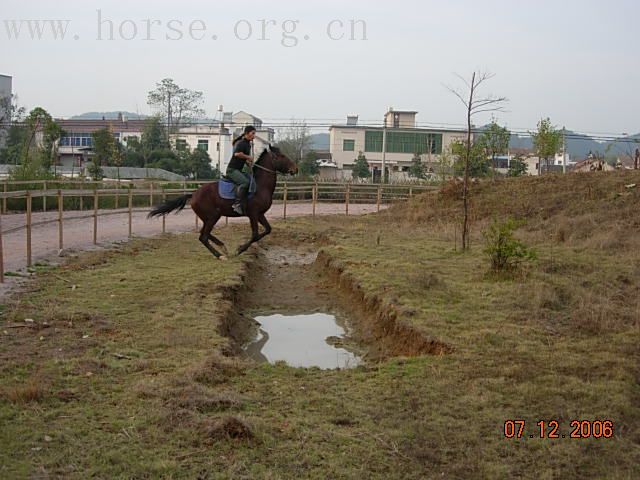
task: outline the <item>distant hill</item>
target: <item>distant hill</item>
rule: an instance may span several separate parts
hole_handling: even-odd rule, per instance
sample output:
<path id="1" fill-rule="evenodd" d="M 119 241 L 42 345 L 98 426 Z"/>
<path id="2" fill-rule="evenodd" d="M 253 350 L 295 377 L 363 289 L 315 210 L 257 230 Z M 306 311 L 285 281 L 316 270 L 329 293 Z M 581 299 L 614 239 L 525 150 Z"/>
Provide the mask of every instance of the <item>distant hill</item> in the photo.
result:
<path id="1" fill-rule="evenodd" d="M 329 150 L 330 146 L 329 134 L 325 133 L 321 133 L 315 134 L 310 135 L 311 141 L 310 149 L 315 150 Z"/>
<path id="2" fill-rule="evenodd" d="M 148 118 L 148 116 L 131 112 L 121 111 L 114 111 L 110 112 L 88 112 L 78 115 L 72 117 L 69 119 L 76 120 L 101 120 L 103 117 L 108 120 L 116 120 L 120 114 L 127 118 L 131 120 L 142 119 Z"/>

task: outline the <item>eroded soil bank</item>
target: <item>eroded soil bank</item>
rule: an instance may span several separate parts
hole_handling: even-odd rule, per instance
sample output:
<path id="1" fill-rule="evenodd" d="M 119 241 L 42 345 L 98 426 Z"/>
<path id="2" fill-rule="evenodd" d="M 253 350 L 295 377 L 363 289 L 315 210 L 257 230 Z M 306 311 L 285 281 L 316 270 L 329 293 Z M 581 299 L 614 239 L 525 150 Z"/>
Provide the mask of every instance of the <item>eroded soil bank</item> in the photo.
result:
<path id="1" fill-rule="evenodd" d="M 243 276 L 244 287 L 235 293 L 231 310 L 222 333 L 233 339 L 234 349 L 238 355 L 243 355 L 245 347 L 260 336 L 260 324 L 255 320 L 256 316 L 329 314 L 336 316 L 336 323 L 346 331 L 344 336 L 327 338 L 328 343 L 346 349 L 356 357 L 365 361 L 373 362 L 396 356 L 416 356 L 426 354 L 443 354 L 451 351 L 450 347 L 432 338 L 412 326 L 410 320 L 411 313 L 400 308 L 390 299 L 365 296 L 356 282 L 342 271 L 337 262 L 323 250 L 321 241 L 292 241 L 276 243 L 272 240 L 255 250 Z M 299 344 L 290 348 L 302 348 Z"/>

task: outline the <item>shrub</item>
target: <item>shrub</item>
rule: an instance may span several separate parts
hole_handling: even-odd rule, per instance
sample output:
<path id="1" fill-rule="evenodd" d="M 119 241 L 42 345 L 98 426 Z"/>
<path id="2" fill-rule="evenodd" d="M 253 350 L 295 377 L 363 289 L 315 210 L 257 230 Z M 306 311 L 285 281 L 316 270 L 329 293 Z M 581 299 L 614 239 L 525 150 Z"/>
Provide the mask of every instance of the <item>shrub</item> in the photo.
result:
<path id="1" fill-rule="evenodd" d="M 485 247 L 484 252 L 489 256 L 491 264 L 491 270 L 495 272 L 503 272 L 517 269 L 523 262 L 534 260 L 536 256 L 534 251 L 515 238 L 513 234 L 516 228 L 520 227 L 520 223 L 512 219 L 508 219 L 503 221 L 494 220 L 483 234 L 485 241 Z"/>

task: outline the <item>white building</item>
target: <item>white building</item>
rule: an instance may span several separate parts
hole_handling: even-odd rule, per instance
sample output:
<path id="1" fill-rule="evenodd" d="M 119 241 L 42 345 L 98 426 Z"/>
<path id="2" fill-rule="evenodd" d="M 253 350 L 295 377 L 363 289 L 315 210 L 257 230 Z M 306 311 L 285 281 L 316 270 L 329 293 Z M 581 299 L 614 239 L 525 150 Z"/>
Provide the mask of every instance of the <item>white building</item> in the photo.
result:
<path id="1" fill-rule="evenodd" d="M 390 180 L 397 181 L 406 180 L 412 160 L 416 154 L 420 155 L 422 161 L 427 165 L 439 163 L 443 152 L 450 152 L 453 141 L 462 141 L 466 139 L 466 132 L 459 130 L 424 128 L 417 128 L 415 119 L 417 111 L 396 111 L 390 108 L 384 116 L 384 127 L 359 126 L 357 115 L 349 115 L 345 125 L 334 125 L 330 127 L 330 147 L 331 157 L 341 171 L 344 178 L 350 178 L 352 166 L 360 152 L 364 154 L 370 167 L 374 181 L 380 181 L 382 171 L 383 143 L 386 143 L 385 163 Z"/>
<path id="2" fill-rule="evenodd" d="M 6 140 L 5 137 L 5 133 L 8 128 L 10 120 L 10 109 L 8 108 L 11 104 L 12 90 L 12 76 L 0 75 L 0 144 L 0 148 L 4 146 Z"/>

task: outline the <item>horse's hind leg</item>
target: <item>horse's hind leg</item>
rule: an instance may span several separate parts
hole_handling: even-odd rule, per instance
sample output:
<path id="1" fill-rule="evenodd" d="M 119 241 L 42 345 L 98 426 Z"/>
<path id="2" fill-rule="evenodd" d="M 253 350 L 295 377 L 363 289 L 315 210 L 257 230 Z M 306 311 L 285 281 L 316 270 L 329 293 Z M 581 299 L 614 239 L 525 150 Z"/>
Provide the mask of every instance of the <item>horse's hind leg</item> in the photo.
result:
<path id="1" fill-rule="evenodd" d="M 199 237 L 200 242 L 217 258 L 221 258 L 221 255 L 209 242 L 211 236 L 210 234 L 215 224 L 220 218 L 220 214 L 216 213 L 213 217 L 205 220 Z"/>

